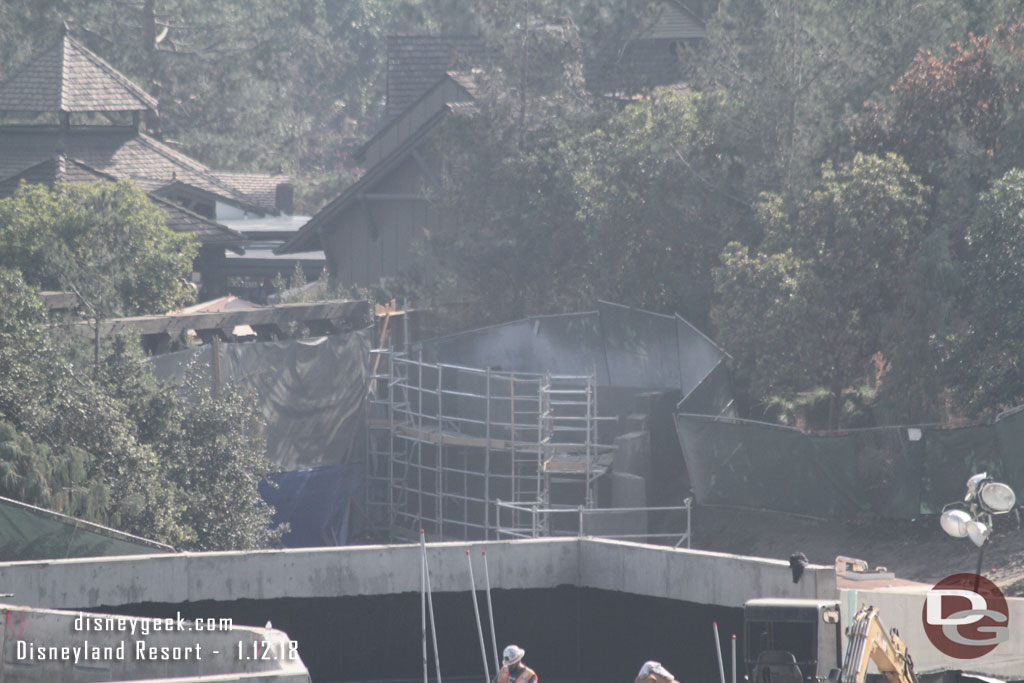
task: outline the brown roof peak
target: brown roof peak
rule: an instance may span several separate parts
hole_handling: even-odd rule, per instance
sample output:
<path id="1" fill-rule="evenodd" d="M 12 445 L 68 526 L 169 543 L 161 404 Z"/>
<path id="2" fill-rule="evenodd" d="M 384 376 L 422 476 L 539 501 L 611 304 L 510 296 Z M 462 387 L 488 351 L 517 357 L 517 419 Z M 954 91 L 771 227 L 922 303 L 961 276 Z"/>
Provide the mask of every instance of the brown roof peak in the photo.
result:
<path id="1" fill-rule="evenodd" d="M 157 110 L 157 101 L 140 87 L 83 45 L 68 35 L 65 26 L 58 41 L 37 53 L 0 83 L 0 111 L 17 112 L 97 112 Z"/>

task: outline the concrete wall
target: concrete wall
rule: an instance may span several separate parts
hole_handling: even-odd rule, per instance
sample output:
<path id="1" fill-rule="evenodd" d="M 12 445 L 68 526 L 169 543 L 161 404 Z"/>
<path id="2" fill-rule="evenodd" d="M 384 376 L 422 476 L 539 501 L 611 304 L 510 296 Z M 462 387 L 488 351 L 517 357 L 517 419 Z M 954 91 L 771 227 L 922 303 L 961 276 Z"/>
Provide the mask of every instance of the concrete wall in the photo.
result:
<path id="1" fill-rule="evenodd" d="M 19 604 L 57 608 L 83 608 L 151 602 L 176 603 L 194 601 L 378 595 L 420 591 L 420 550 L 416 544 L 270 551 L 198 553 L 0 564 L 0 584 Z M 465 550 L 471 548 L 477 578 L 482 587 L 481 551 L 486 551 L 492 588 L 498 589 L 552 588 L 563 585 L 597 588 L 711 604 L 740 607 L 746 599 L 757 597 L 835 597 L 833 568 L 811 565 L 800 583 L 793 585 L 786 562 L 595 539 L 541 539 L 490 543 L 438 543 L 427 546 L 433 591 L 467 591 L 468 571 Z"/>
<path id="2" fill-rule="evenodd" d="M 924 630 L 923 617 L 926 589 L 899 588 L 870 591 L 843 589 L 841 603 L 844 618 L 848 624 L 852 616 L 861 605 L 870 605 L 879 609 L 881 621 L 886 628 L 897 628 L 901 637 L 905 641 L 917 672 L 922 673 L 944 670 L 964 670 L 1010 680 L 1021 680 L 1024 669 L 1024 598 L 1008 598 L 1009 616 L 1009 640 L 999 644 L 989 653 L 971 660 L 955 659 L 943 654 L 932 645 Z"/>
<path id="3" fill-rule="evenodd" d="M 834 568 L 810 564 L 798 584 L 793 584 L 788 562 L 701 551 L 669 549 L 661 546 L 591 540 L 582 542 L 580 550 L 580 586 L 729 607 L 741 608 L 746 601 L 755 597 L 779 597 L 824 599 L 837 598 Z"/>
<path id="4" fill-rule="evenodd" d="M 77 683 L 87 681 L 136 681 L 147 680 L 234 681 L 238 680 L 308 682 L 308 673 L 297 653 L 290 651 L 288 635 L 281 631 L 231 626 L 230 630 L 197 630 L 194 622 L 122 617 L 10 606 L 2 606 L 0 611 L 5 624 L 0 651 L 0 679 L 6 683 L 41 681 L 56 683 Z M 270 653 L 281 653 L 282 658 L 263 658 L 263 645 L 252 645 L 261 641 L 268 643 Z M 211 625 L 225 627 L 224 623 Z"/>

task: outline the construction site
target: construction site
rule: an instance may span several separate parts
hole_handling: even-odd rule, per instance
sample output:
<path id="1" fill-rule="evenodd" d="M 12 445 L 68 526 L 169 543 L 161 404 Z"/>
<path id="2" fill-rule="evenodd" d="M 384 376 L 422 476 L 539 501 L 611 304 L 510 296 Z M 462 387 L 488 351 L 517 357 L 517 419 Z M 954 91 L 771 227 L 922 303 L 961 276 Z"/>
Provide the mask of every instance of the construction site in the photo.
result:
<path id="1" fill-rule="evenodd" d="M 1004 591 L 1007 619 L 1024 618 L 1016 516 L 982 505 L 985 487 L 1007 487 L 973 471 L 986 465 L 1017 486 L 1014 451 L 1021 412 L 1009 412 L 990 424 L 952 429 L 928 425 L 818 434 L 735 418 L 725 351 L 683 319 L 603 302 L 592 312 L 530 318 L 440 337 L 416 339 L 415 318 L 394 304 L 377 310 L 375 327 L 317 338 L 243 343 L 221 341 L 151 358 L 158 376 L 175 377 L 187 367 L 214 382 L 243 381 L 260 396 L 268 423 L 268 454 L 282 469 L 264 495 L 291 526 L 282 550 L 190 554 L 9 501 L 0 506 L 12 529 L 37 529 L 36 542 L 21 545 L 22 562 L 0 564 L 0 583 L 11 593 L 2 680 L 392 681 L 493 678 L 501 665 L 499 650 L 512 642 L 526 650 L 527 664 L 558 683 L 629 681 L 643 662 L 655 659 L 684 682 L 735 679 L 860 682 L 888 671 L 891 682 L 1024 679 L 1024 630 L 1012 627 L 997 649 L 968 661 L 936 649 L 920 614 L 934 583 L 978 567 Z M 147 648 L 203 647 L 236 656 L 149 665 L 123 657 L 90 667 L 19 657 L 19 649 L 78 642 L 67 625 L 83 612 L 146 620 L 220 620 L 239 625 L 238 633 L 190 641 L 151 634 Z M 945 537 L 947 502 L 960 500 L 968 478 L 968 501 L 952 519 L 964 526 L 988 524 L 981 546 Z M 263 664 L 250 658 L 242 640 L 263 641 L 283 652 L 294 644 L 295 657 Z M 91 643 L 114 653 L 136 639 L 94 636 Z M 187 324 L 169 320 L 110 321 L 118 326 Z M 244 327 L 247 314 L 235 312 L 229 322 Z M 955 457 L 964 447 L 973 449 L 975 461 Z"/>

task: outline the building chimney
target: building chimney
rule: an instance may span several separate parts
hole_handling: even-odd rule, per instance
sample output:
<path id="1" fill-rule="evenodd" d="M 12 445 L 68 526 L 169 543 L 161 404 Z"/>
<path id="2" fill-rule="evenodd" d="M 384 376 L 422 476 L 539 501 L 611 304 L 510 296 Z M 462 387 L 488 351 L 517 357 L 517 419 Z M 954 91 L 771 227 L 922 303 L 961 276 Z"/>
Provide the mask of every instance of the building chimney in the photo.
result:
<path id="1" fill-rule="evenodd" d="M 282 215 L 291 215 L 293 212 L 294 188 L 291 183 L 280 183 L 276 186 L 275 197 L 275 207 Z"/>

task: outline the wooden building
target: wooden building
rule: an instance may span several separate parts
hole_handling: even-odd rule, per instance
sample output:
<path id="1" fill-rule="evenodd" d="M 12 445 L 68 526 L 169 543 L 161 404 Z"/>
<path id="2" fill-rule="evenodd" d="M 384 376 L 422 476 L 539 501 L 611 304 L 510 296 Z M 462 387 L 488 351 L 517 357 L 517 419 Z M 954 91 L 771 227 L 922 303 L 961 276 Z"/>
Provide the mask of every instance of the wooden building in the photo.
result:
<path id="1" fill-rule="evenodd" d="M 164 212 L 170 229 L 194 235 L 202 245 L 194 269 L 202 285 L 201 296 L 214 297 L 228 292 L 227 253 L 243 258 L 249 238 L 242 231 L 226 226 L 219 221 L 249 217 L 272 218 L 292 213 L 292 187 L 288 176 L 274 174 L 218 172 L 170 147 L 157 136 L 145 131 L 146 123 L 158 120 L 157 101 L 132 81 L 64 31 L 56 41 L 39 51 L 0 83 L 0 114 L 4 115 L 5 125 L 0 125 L 0 198 L 12 195 L 20 182 L 55 184 L 129 179 L 140 185 Z M 264 264 L 258 278 L 291 271 L 294 263 L 284 260 L 279 263 Z"/>
<path id="2" fill-rule="evenodd" d="M 441 191 L 443 159 L 428 141 L 448 116 L 471 111 L 481 72 L 471 68 L 487 62 L 487 52 L 480 39 L 464 36 L 393 36 L 388 39 L 387 100 L 379 131 L 357 152 L 357 159 L 366 170 L 363 176 L 312 217 L 293 238 L 274 251 L 283 255 L 323 248 L 331 276 L 343 285 L 371 286 L 383 284 L 409 270 L 422 236 L 451 227 L 434 197 Z M 653 24 L 625 44 L 609 51 L 607 57 L 587 66 L 588 87 L 598 95 L 630 98 L 637 88 L 671 84 L 680 80 L 679 47 L 699 43 L 705 35 L 702 21 L 679 0 L 664 0 Z"/>

